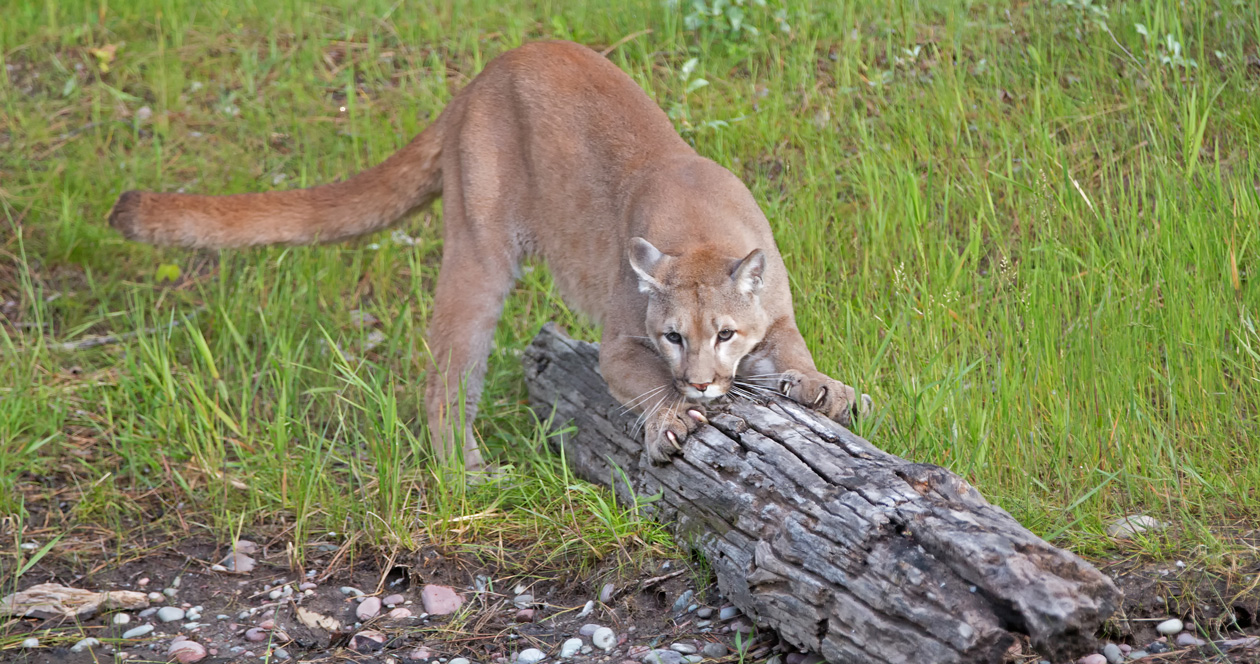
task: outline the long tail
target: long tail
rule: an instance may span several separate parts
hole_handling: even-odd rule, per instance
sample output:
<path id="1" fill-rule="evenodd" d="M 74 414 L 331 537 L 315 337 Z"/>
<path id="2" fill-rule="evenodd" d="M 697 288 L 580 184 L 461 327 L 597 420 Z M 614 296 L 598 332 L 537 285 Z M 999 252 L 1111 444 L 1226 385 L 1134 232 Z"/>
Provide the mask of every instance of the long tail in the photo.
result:
<path id="1" fill-rule="evenodd" d="M 305 244 L 343 240 L 385 228 L 412 211 L 422 208 L 441 195 L 442 179 L 440 164 L 445 123 L 443 115 L 405 146 L 383 162 L 344 181 L 297 190 L 215 196 L 127 191 L 120 195 L 109 215 L 109 224 L 130 239 L 160 245 L 213 248 L 274 244 Z"/>

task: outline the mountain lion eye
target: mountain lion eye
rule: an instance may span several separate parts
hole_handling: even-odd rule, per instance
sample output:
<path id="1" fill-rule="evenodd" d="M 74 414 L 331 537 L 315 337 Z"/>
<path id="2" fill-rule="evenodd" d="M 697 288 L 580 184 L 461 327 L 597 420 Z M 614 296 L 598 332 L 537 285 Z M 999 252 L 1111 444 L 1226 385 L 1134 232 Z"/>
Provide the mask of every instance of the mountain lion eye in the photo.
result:
<path id="1" fill-rule="evenodd" d="M 728 329 L 724 329 L 719 332 L 717 336 L 718 340 L 723 342 L 727 341 L 733 337 L 734 331 Z"/>
<path id="2" fill-rule="evenodd" d="M 682 338 L 680 334 L 676 332 L 671 332 L 665 335 L 665 337 L 668 341 L 674 344 L 682 344 Z"/>

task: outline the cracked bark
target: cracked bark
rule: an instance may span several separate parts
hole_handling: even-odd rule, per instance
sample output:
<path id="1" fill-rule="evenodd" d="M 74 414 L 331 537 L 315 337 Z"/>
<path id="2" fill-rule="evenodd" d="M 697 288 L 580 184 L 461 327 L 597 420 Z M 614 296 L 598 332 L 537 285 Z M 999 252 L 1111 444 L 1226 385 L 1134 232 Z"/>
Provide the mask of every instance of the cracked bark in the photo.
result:
<path id="1" fill-rule="evenodd" d="M 1107 577 L 1078 557 L 1037 538 L 1004 511 L 986 502 L 967 482 L 941 467 L 907 461 L 882 451 L 846 429 L 789 400 L 737 401 L 710 411 L 710 422 L 687 440 L 683 455 L 664 467 L 652 467 L 642 454 L 642 440 L 629 434 L 634 419 L 610 396 L 598 370 L 598 346 L 569 339 L 548 323 L 522 357 L 531 403 L 541 420 L 551 420 L 554 430 L 574 423 L 578 431 L 556 438 L 574 472 L 588 481 L 612 486 L 623 502 L 661 494 L 643 507 L 671 527 L 679 540 L 702 551 L 713 568 L 723 595 L 761 625 L 775 629 L 784 639 L 831 662 L 1001 663 L 1017 632 L 1029 635 L 1040 654 L 1059 662 L 1094 649 L 1094 632 L 1116 607 L 1120 592 Z"/>

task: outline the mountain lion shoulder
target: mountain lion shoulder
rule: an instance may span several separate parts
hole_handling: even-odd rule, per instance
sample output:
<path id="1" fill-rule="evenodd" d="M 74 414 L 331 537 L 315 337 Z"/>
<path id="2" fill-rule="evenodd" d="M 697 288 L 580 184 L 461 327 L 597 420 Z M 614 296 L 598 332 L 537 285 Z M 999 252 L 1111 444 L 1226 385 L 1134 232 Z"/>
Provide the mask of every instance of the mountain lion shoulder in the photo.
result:
<path id="1" fill-rule="evenodd" d="M 428 335 L 433 358 L 424 396 L 435 452 L 444 459 L 460 449 L 470 470 L 484 466 L 472 430 L 494 330 L 522 259 L 535 255 L 546 260 L 564 300 L 602 326 L 599 367 L 615 399 L 644 415 L 647 454 L 653 462 L 666 463 L 704 418 L 705 404 L 728 393 L 739 381 L 773 389 L 846 425 L 859 402 L 853 389 L 819 372 L 794 321 L 788 276 L 764 214 L 737 176 L 698 154 L 678 136 L 668 118 L 625 73 L 595 52 L 570 42 L 528 43 L 498 57 L 453 98 L 434 123 L 387 160 L 344 181 L 298 190 L 216 196 L 128 191 L 119 196 L 108 220 L 128 238 L 154 244 L 212 248 L 332 242 L 380 230 L 443 196 L 444 248 Z"/>

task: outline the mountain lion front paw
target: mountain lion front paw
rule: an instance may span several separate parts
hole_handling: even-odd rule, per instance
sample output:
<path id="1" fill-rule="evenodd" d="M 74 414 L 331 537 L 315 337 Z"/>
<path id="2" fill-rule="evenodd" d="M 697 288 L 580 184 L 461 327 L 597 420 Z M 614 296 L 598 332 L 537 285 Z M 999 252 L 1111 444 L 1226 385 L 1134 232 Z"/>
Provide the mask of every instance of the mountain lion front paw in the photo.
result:
<path id="1" fill-rule="evenodd" d="M 646 427 L 645 446 L 649 459 L 653 464 L 662 465 L 669 463 L 673 455 L 681 454 L 686 437 L 702 423 L 707 423 L 703 407 L 692 404 L 684 404 L 674 408 L 663 408 L 648 416 Z"/>
<path id="2" fill-rule="evenodd" d="M 869 413 L 872 407 L 871 397 L 863 393 L 859 402 L 855 389 L 816 371 L 804 372 L 790 369 L 780 377 L 779 391 L 786 396 L 825 415 L 829 418 L 845 426 L 850 426 L 854 412 L 863 415 Z"/>

